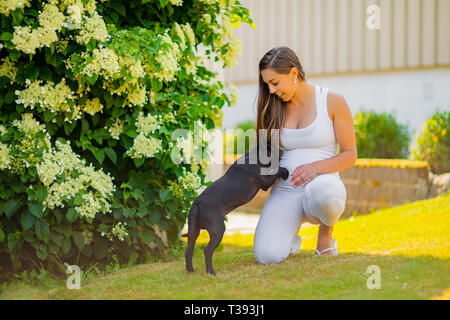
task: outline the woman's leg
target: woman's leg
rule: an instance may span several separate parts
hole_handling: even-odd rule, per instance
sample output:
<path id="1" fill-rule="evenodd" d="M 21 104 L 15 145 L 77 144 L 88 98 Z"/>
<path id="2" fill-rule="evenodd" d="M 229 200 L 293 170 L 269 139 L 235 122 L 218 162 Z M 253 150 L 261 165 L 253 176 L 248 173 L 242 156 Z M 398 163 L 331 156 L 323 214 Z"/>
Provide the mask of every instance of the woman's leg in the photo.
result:
<path id="1" fill-rule="evenodd" d="M 277 190 L 272 190 L 265 204 L 256 228 L 254 240 L 254 251 L 257 262 L 264 264 L 279 263 L 286 259 L 290 254 L 294 239 L 300 227 L 302 215 L 301 199 L 304 193 L 300 192 L 285 192 Z"/>
<path id="2" fill-rule="evenodd" d="M 303 206 L 306 216 L 311 220 L 319 224 L 320 224 L 318 236 L 317 248 L 320 252 L 332 246 L 332 234 L 334 223 L 335 225 L 344 211 L 346 199 L 346 190 L 344 185 L 339 176 L 332 174 L 324 174 L 318 176 L 305 187 L 305 196 L 303 199 Z M 323 255 L 332 254 L 331 252 L 328 252 Z"/>

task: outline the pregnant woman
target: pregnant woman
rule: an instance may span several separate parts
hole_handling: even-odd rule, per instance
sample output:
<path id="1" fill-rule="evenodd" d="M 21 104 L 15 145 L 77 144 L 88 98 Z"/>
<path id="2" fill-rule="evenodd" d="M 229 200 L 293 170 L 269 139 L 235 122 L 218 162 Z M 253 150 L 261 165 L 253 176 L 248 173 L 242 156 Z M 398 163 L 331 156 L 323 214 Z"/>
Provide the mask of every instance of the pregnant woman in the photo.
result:
<path id="1" fill-rule="evenodd" d="M 303 69 L 295 52 L 287 47 L 276 47 L 267 52 L 259 63 L 259 85 L 257 129 L 280 129 L 280 147 L 283 151 L 279 165 L 289 169 L 290 177 L 286 180 L 281 180 L 273 186 L 264 207 L 255 232 L 254 244 L 255 258 L 261 264 L 280 263 L 292 253 L 297 253 L 302 240 L 297 234 L 302 222 L 307 222 L 320 225 L 315 255 L 332 256 L 337 255 L 337 242 L 332 237 L 333 227 L 344 211 L 346 198 L 346 190 L 338 172 L 353 165 L 357 158 L 354 127 L 351 112 L 344 98 L 338 94 L 307 82 Z"/>

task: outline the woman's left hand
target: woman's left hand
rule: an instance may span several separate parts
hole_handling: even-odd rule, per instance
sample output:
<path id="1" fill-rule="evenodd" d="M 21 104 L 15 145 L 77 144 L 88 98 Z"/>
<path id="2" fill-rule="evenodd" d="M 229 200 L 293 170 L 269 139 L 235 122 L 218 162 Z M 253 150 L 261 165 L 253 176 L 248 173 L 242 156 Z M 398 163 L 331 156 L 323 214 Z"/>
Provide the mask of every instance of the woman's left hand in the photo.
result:
<path id="1" fill-rule="evenodd" d="M 304 187 L 305 186 L 315 178 L 318 174 L 316 170 L 316 168 L 313 163 L 302 165 L 295 169 L 290 179 L 291 183 L 294 187 L 298 187 L 300 185 Z"/>

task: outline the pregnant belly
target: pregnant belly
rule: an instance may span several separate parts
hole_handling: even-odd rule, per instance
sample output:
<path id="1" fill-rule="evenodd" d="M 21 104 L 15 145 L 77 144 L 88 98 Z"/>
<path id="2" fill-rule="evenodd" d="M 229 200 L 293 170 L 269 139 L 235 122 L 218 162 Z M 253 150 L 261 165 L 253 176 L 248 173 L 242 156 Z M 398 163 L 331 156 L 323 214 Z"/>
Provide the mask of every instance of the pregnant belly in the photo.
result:
<path id="1" fill-rule="evenodd" d="M 289 179 L 285 181 L 290 184 L 289 180 L 291 175 L 292 175 L 296 168 L 302 165 L 322 160 L 328 159 L 334 156 L 336 154 L 327 150 L 319 149 L 310 149 L 307 148 L 303 149 L 292 149 L 284 152 L 280 160 L 280 166 L 286 168 L 289 172 Z"/>

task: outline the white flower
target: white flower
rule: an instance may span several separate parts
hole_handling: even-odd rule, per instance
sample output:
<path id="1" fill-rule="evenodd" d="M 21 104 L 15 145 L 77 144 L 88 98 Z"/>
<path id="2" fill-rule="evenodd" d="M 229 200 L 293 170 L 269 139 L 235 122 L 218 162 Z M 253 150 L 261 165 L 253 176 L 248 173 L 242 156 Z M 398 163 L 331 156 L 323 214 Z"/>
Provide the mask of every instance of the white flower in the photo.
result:
<path id="1" fill-rule="evenodd" d="M 71 23 L 76 24 L 80 24 L 82 19 L 80 6 L 76 5 L 71 5 L 67 7 L 67 14 L 69 15 L 70 21 Z"/>

